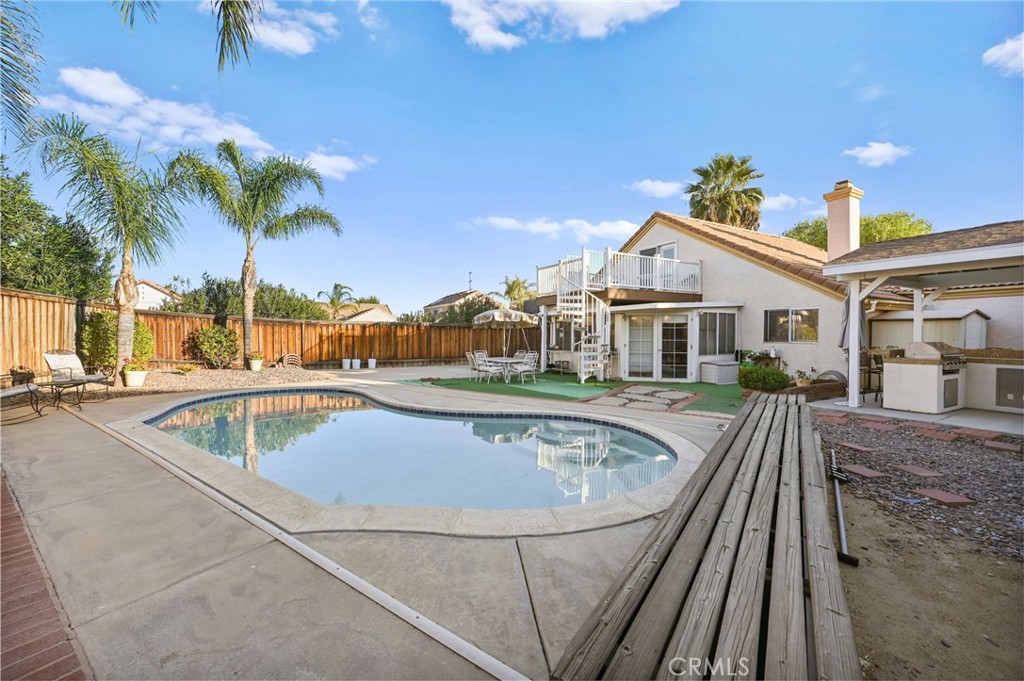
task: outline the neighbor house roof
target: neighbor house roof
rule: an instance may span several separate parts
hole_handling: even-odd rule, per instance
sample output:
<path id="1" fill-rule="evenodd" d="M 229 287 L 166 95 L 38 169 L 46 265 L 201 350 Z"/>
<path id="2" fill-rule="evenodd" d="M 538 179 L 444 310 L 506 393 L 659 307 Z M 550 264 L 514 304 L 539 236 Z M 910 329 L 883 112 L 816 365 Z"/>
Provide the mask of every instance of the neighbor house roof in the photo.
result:
<path id="1" fill-rule="evenodd" d="M 827 251 L 798 240 L 659 211 L 654 213 L 641 228 L 619 249 L 627 252 L 655 223 L 665 224 L 718 247 L 738 254 L 761 265 L 845 297 L 847 290 L 847 283 L 822 273 L 822 267 L 827 259 Z M 907 300 L 894 291 L 883 287 L 872 293 L 873 298 L 903 301 Z"/>
<path id="2" fill-rule="evenodd" d="M 450 305 L 455 304 L 469 297 L 483 294 L 476 290 L 472 289 L 450 294 L 424 306 L 426 308 L 444 305 Z"/>
<path id="3" fill-rule="evenodd" d="M 357 321 L 378 311 L 392 318 L 397 320 L 387 304 L 358 304 L 356 308 L 349 308 L 343 311 L 338 318 L 339 321 L 349 321 L 347 322 Z"/>

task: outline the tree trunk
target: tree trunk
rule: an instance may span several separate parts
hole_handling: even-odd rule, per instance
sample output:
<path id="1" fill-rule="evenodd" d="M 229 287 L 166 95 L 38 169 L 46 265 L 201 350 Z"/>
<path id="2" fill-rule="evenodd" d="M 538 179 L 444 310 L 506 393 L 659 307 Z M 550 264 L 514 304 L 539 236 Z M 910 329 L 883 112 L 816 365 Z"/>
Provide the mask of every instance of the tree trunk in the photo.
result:
<path id="1" fill-rule="evenodd" d="M 244 446 L 245 452 L 243 462 L 243 468 L 255 474 L 259 474 L 259 452 L 256 445 L 255 426 L 255 416 L 251 399 L 244 399 L 243 404 Z"/>
<path id="2" fill-rule="evenodd" d="M 138 300 L 137 282 L 134 276 L 131 248 L 125 248 L 122 258 L 122 269 L 116 281 L 114 291 L 114 300 L 118 310 L 117 339 L 117 359 L 114 377 L 114 385 L 124 387 L 122 372 L 125 358 L 131 358 L 133 350 L 135 314 L 134 310 Z"/>
<path id="3" fill-rule="evenodd" d="M 242 269 L 241 279 L 243 298 L 243 362 L 251 353 L 252 347 L 254 299 L 257 282 L 253 246 L 249 245 Z"/>

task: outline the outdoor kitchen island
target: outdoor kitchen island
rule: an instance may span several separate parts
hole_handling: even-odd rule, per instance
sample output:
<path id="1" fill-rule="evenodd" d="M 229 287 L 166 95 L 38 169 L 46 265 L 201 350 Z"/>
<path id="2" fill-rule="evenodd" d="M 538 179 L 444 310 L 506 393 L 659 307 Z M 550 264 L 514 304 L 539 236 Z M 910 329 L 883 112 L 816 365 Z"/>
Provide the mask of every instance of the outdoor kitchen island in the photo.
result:
<path id="1" fill-rule="evenodd" d="M 921 413 L 938 414 L 964 408 L 970 408 L 1022 413 L 1021 388 L 1023 370 L 1020 350 L 972 350 L 964 351 L 944 343 L 911 343 L 906 350 L 905 357 L 890 357 L 885 360 L 883 403 L 885 408 Z"/>

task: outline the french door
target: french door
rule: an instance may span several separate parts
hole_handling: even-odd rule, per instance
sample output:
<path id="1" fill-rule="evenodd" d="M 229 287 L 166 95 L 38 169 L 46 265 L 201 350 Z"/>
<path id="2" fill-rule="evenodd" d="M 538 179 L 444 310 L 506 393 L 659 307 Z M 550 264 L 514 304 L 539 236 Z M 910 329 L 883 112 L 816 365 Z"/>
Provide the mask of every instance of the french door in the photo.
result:
<path id="1" fill-rule="evenodd" d="M 666 321 L 661 323 L 660 378 L 667 379 L 686 380 L 688 376 L 688 324 L 684 321 Z"/>

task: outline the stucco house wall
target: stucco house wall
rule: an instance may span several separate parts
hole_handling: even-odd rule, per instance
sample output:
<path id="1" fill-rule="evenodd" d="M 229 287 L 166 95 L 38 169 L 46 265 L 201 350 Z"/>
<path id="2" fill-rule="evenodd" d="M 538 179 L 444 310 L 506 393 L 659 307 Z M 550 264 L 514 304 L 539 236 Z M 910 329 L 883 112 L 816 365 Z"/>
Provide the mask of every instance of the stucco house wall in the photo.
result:
<path id="1" fill-rule="evenodd" d="M 843 300 L 806 282 L 771 270 L 763 264 L 758 264 L 735 252 L 726 250 L 661 223 L 657 223 L 630 248 L 632 253 L 673 241 L 677 243 L 677 260 L 701 263 L 703 302 L 736 302 L 742 304 L 737 321 L 737 347 L 743 349 L 768 350 L 773 346 L 786 364 L 786 372 L 792 374 L 798 368 L 809 372 L 812 366 L 818 373 L 827 370 L 846 372 L 847 363 L 845 353 L 838 347 Z M 819 310 L 818 341 L 812 343 L 764 342 L 764 314 L 767 309 L 790 309 L 815 308 Z"/>

